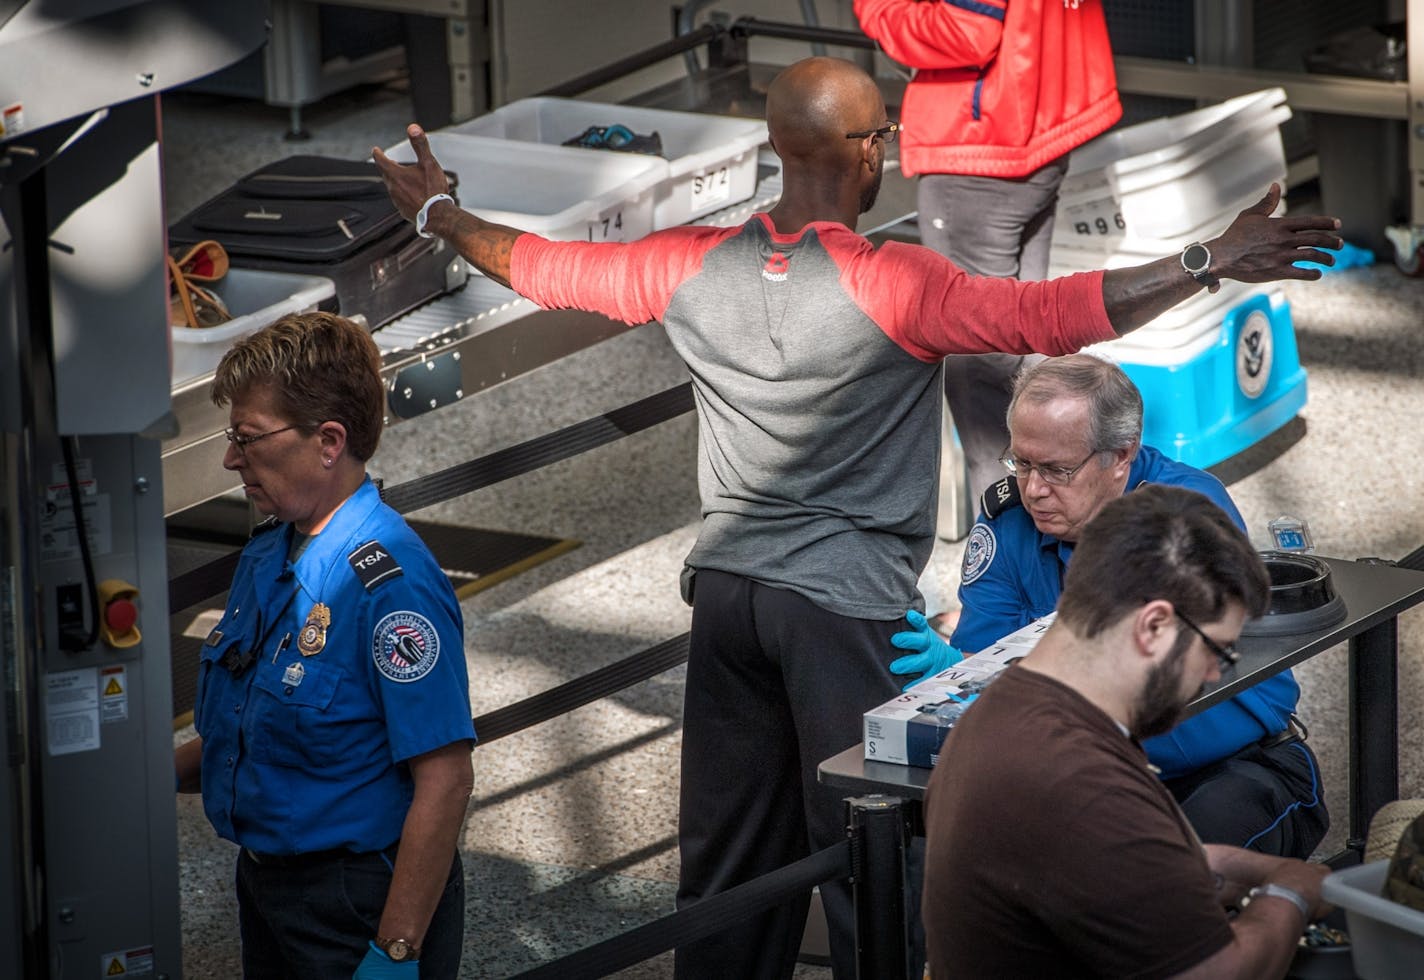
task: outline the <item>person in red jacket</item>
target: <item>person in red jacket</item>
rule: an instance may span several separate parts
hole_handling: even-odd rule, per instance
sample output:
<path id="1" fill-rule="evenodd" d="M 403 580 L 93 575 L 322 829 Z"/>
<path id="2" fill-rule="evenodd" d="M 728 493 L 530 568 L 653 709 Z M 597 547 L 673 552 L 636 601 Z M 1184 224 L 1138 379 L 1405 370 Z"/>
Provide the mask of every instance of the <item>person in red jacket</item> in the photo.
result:
<path id="1" fill-rule="evenodd" d="M 915 69 L 902 104 L 901 169 L 908 176 L 917 176 L 921 241 L 974 275 L 1045 279 L 1057 196 L 1070 151 L 1110 128 L 1122 116 L 1101 0 L 855 0 L 854 10 L 862 29 L 894 60 Z M 945 391 L 968 465 L 971 496 L 1002 477 L 998 458 L 1009 442 L 1005 419 L 1013 375 L 1038 355 L 989 354 L 946 361 Z"/>

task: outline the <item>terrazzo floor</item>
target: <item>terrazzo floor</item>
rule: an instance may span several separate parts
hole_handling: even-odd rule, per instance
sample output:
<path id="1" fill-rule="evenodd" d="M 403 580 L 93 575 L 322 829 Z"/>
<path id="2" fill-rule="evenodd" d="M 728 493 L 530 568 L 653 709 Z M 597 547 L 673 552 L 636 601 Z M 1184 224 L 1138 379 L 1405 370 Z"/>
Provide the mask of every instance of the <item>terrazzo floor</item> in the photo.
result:
<path id="1" fill-rule="evenodd" d="M 461 842 L 468 885 L 465 978 L 505 977 L 647 921 L 673 908 L 681 668 L 554 720 L 474 750 L 476 786 Z M 490 711 L 686 631 L 690 613 L 678 598 L 677 575 L 696 534 L 695 425 L 687 416 L 524 477 L 419 512 L 423 519 L 580 540 L 582 547 L 463 601 L 474 713 Z M 1302 362 L 1309 372 L 1309 402 L 1288 433 L 1220 469 L 1259 546 L 1267 544 L 1266 522 L 1284 512 L 1309 519 L 1321 554 L 1398 558 L 1424 542 L 1424 455 L 1417 450 L 1424 424 L 1424 374 L 1419 333 L 1424 322 L 1424 285 L 1385 265 L 1330 274 L 1318 284 L 1287 284 Z M 657 326 L 646 326 L 390 431 L 371 466 L 372 473 L 396 484 L 592 416 L 684 381 L 685 371 Z M 286 112 L 255 103 L 186 94 L 164 98 L 166 206 L 170 222 L 261 163 L 299 152 L 358 157 L 401 140 L 410 102 L 397 83 L 351 90 L 306 109 L 309 143 L 284 143 Z M 185 976 L 224 977 L 238 973 L 236 916 L 231 883 L 234 849 L 215 838 L 195 797 L 178 799 Z M 1321 853 L 1341 846 L 1345 813 L 1346 679 L 1343 646 L 1298 667 L 1302 706 L 1337 821 Z M 1424 796 L 1419 704 L 1424 703 L 1424 613 L 1400 617 L 1400 765 L 1403 796 Z M 953 597 L 962 544 L 940 542 L 925 577 L 928 590 Z M 640 979 L 670 976 L 666 955 L 619 974 Z M 829 977 L 825 968 L 801 966 L 798 978 Z"/>

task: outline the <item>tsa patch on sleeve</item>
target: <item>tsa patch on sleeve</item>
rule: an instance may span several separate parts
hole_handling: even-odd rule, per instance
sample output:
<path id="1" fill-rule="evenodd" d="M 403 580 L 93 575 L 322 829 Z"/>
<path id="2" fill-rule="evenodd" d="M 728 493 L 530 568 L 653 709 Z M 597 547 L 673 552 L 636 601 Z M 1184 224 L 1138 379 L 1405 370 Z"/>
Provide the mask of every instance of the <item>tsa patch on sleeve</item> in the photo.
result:
<path id="1" fill-rule="evenodd" d="M 388 614 L 376 625 L 373 636 L 373 659 L 380 672 L 392 681 L 403 683 L 418 680 L 428 674 L 438 660 L 440 643 L 437 631 L 428 619 L 416 612 L 401 611 Z"/>
<path id="2" fill-rule="evenodd" d="M 997 543 L 993 532 L 986 524 L 976 523 L 972 530 L 965 548 L 962 564 L 961 577 L 962 585 L 969 585 L 982 575 L 990 566 L 996 553 Z"/>
<path id="3" fill-rule="evenodd" d="M 368 592 L 373 590 L 384 581 L 404 574 L 401 567 L 379 541 L 372 540 L 360 546 L 348 556 L 348 561 Z"/>

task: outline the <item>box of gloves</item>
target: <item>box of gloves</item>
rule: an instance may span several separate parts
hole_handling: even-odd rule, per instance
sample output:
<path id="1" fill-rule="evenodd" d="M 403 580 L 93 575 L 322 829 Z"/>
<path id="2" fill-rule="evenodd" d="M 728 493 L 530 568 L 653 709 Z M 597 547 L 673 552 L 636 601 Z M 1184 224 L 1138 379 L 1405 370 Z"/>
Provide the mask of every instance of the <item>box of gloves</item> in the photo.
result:
<path id="1" fill-rule="evenodd" d="M 866 760 L 930 768 L 935 765 L 941 747 L 950 730 L 979 694 L 1006 667 L 1027 654 L 1053 622 L 1052 613 L 1004 637 L 999 642 L 948 668 L 918 681 L 895 698 L 865 713 L 863 717 L 863 743 Z"/>

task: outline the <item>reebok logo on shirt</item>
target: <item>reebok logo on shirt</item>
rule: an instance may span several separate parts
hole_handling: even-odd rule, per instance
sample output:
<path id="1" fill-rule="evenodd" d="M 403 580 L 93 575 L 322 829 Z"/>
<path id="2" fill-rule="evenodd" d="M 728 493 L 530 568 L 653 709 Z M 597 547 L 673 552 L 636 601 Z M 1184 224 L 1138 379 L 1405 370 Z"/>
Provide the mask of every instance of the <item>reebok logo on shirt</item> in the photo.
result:
<path id="1" fill-rule="evenodd" d="M 789 263 L 787 257 L 782 252 L 774 252 L 765 264 L 761 274 L 764 279 L 774 282 L 782 282 L 787 280 Z"/>

